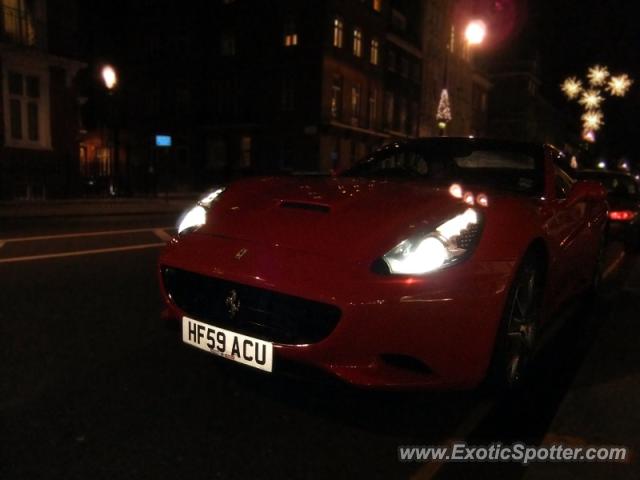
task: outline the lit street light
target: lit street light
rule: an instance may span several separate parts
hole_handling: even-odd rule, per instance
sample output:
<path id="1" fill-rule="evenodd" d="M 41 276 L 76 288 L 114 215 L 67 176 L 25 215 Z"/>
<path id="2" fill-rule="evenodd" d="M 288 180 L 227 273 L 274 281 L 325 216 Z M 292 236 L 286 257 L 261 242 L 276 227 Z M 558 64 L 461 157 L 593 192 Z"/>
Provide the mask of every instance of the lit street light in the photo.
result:
<path id="1" fill-rule="evenodd" d="M 484 40 L 486 36 L 487 32 L 487 27 L 485 22 L 481 20 L 472 20 L 467 26 L 465 33 L 465 37 L 469 45 L 477 45 L 481 44 Z"/>
<path id="2" fill-rule="evenodd" d="M 107 138 L 107 146 L 109 150 L 110 171 L 109 194 L 116 195 L 117 191 L 116 185 L 119 180 L 119 134 L 114 104 L 116 99 L 112 95 L 118 82 L 118 77 L 116 71 L 113 66 L 107 64 L 102 67 L 100 74 L 108 93 L 107 106 L 107 111 L 106 126 L 108 131 L 111 126 L 111 139 Z"/>
<path id="3" fill-rule="evenodd" d="M 106 87 L 110 92 L 116 86 L 118 81 L 116 72 L 114 68 L 110 65 L 105 65 L 101 71 L 101 76 Z"/>
<path id="4" fill-rule="evenodd" d="M 443 88 L 440 95 L 440 99 L 438 103 L 436 114 L 436 119 L 440 136 L 444 136 L 448 125 L 452 119 L 452 115 L 449 95 L 448 90 L 448 69 L 450 49 L 448 47 L 445 59 Z M 477 19 L 469 22 L 466 27 L 464 37 L 469 48 L 478 46 L 483 42 L 487 34 L 487 26 L 484 21 Z M 468 60 L 471 64 L 471 55 L 469 55 Z"/>

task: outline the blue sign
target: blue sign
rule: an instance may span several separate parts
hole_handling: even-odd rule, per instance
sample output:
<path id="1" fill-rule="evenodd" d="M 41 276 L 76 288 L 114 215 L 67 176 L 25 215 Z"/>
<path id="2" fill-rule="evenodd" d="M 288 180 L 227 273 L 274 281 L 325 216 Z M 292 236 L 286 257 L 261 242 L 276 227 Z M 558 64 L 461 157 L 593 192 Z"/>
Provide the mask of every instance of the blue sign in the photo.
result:
<path id="1" fill-rule="evenodd" d="M 155 143 L 156 147 L 171 147 L 172 145 L 172 137 L 168 135 L 156 135 L 155 138 Z"/>

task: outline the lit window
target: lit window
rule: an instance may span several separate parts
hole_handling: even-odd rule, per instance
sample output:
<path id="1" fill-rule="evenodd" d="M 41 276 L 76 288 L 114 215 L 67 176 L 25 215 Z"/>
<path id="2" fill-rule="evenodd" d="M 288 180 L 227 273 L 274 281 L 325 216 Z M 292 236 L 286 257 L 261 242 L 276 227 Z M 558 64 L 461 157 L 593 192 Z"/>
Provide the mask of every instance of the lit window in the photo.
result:
<path id="1" fill-rule="evenodd" d="M 352 123 L 357 125 L 359 121 L 360 113 L 361 86 L 357 85 L 353 85 L 351 91 L 351 105 L 352 119 Z"/>
<path id="2" fill-rule="evenodd" d="M 334 118 L 339 118 L 341 114 L 342 106 L 342 77 L 336 74 L 333 79 L 332 89 L 331 94 L 331 101 L 330 105 L 331 115 Z"/>
<path id="3" fill-rule="evenodd" d="M 236 53 L 236 43 L 235 36 L 231 33 L 223 33 L 221 36 L 221 52 L 223 56 L 234 56 Z"/>
<path id="4" fill-rule="evenodd" d="M 380 12 L 382 9 L 382 0 L 372 0 L 372 7 L 374 11 Z"/>
<path id="5" fill-rule="evenodd" d="M 38 39 L 37 34 L 42 32 L 36 32 L 36 23 L 34 20 L 35 15 L 33 2 L 21 0 L 3 0 L 0 4 L 0 24 L 4 24 L 3 33 L 8 39 L 23 45 L 32 46 L 36 45 Z"/>
<path id="6" fill-rule="evenodd" d="M 374 65 L 378 65 L 379 63 L 379 41 L 376 39 L 372 39 L 371 41 L 370 56 L 370 62 Z"/>
<path id="7" fill-rule="evenodd" d="M 357 57 L 361 57 L 362 55 L 362 32 L 360 28 L 355 28 L 353 32 L 353 54 Z"/>
<path id="8" fill-rule="evenodd" d="M 343 45 L 344 27 L 343 21 L 339 18 L 335 18 L 333 26 L 333 46 L 341 49 Z"/>
<path id="9" fill-rule="evenodd" d="M 455 29 L 455 25 L 451 25 L 450 34 L 450 36 L 448 48 L 451 53 L 455 53 L 455 46 L 456 40 L 455 36 L 456 34 Z"/>
<path id="10" fill-rule="evenodd" d="M 240 165 L 238 165 L 242 168 L 249 168 L 251 165 L 252 138 L 249 136 L 243 136 L 241 139 L 241 143 L 240 148 L 241 152 Z"/>
<path id="11" fill-rule="evenodd" d="M 295 22 L 293 20 L 289 20 L 285 25 L 284 36 L 283 42 L 285 47 L 290 47 L 298 45 L 298 35 L 297 35 Z"/>

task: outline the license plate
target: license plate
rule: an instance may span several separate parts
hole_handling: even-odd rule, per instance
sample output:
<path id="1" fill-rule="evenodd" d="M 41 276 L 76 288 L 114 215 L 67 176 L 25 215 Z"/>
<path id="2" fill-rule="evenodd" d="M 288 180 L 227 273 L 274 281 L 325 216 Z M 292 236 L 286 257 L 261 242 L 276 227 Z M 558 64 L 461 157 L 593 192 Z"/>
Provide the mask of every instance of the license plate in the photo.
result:
<path id="1" fill-rule="evenodd" d="M 272 372 L 273 354 L 273 344 L 268 342 L 210 325 L 187 317 L 182 318 L 182 338 L 183 342 L 216 355 L 268 372 Z"/>

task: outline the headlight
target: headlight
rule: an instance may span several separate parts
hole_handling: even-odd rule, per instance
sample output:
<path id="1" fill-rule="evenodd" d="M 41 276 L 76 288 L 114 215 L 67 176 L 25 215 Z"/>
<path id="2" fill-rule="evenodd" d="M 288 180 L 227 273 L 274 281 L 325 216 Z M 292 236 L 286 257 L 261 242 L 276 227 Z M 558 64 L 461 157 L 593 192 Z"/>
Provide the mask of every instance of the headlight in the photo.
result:
<path id="1" fill-rule="evenodd" d="M 465 212 L 445 222 L 436 228 L 433 232 L 408 239 L 402 242 L 381 258 L 391 274 L 423 274 L 434 271 L 449 265 L 461 259 L 475 247 L 480 235 L 480 218 L 478 212 L 473 209 L 467 209 Z"/>
<path id="2" fill-rule="evenodd" d="M 206 222 L 207 211 L 218 197 L 224 190 L 224 188 L 220 188 L 207 194 L 198 201 L 196 205 L 185 213 L 181 218 L 178 225 L 178 234 L 182 234 L 196 229 L 205 224 Z"/>

